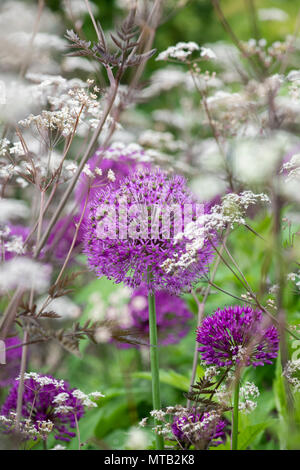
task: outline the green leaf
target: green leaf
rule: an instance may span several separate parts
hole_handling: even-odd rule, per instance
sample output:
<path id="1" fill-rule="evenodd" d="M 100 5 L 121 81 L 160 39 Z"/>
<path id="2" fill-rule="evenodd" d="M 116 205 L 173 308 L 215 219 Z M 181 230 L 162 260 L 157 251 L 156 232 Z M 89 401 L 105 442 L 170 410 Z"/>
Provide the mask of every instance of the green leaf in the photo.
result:
<path id="1" fill-rule="evenodd" d="M 250 446 L 260 433 L 264 431 L 267 427 L 271 426 L 274 422 L 274 419 L 270 421 L 256 424 L 248 426 L 244 428 L 240 428 L 239 432 L 238 443 L 238 450 L 245 450 Z"/>
<path id="2" fill-rule="evenodd" d="M 187 377 L 172 370 L 160 370 L 160 382 L 171 386 L 177 389 L 187 392 L 189 389 L 190 383 L 190 379 Z M 150 372 L 137 372 L 133 374 L 133 378 L 138 378 L 147 380 L 151 381 L 152 377 Z"/>
<path id="3" fill-rule="evenodd" d="M 276 429 L 280 443 L 280 450 L 286 449 L 287 443 L 287 420 L 288 416 L 287 409 L 287 402 L 281 364 L 280 355 L 278 355 L 276 363 L 275 379 L 273 383 L 273 388 L 275 401 L 275 405 L 279 416 L 279 425 Z"/>
<path id="4" fill-rule="evenodd" d="M 110 402 L 107 406 L 103 406 L 100 410 L 98 417 L 98 423 L 95 430 L 95 435 L 98 439 L 102 439 L 110 433 L 117 429 L 127 429 L 132 424 L 130 420 L 130 414 L 128 408 L 128 404 L 127 400 L 122 399 L 118 399 Z"/>

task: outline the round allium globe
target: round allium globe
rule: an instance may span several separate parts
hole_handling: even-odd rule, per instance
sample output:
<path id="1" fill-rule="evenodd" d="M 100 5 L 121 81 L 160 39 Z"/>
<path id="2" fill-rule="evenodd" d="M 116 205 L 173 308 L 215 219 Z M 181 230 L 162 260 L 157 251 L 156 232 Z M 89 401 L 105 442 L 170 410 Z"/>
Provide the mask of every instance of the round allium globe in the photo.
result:
<path id="1" fill-rule="evenodd" d="M 197 331 L 197 342 L 201 345 L 198 350 L 201 354 L 202 359 L 207 365 L 226 366 L 230 366 L 240 362 L 256 367 L 272 363 L 272 359 L 277 357 L 279 345 L 279 336 L 276 327 L 273 325 L 266 328 L 263 325 L 263 319 L 262 312 L 258 310 L 254 310 L 249 306 L 242 306 L 236 305 L 219 309 L 212 315 L 205 318 L 202 324 Z"/>
<path id="2" fill-rule="evenodd" d="M 121 181 L 119 188 L 111 186 L 99 192 L 89 207 L 89 217 L 85 227 L 84 244 L 90 267 L 95 270 L 99 277 L 104 275 L 117 283 L 123 282 L 134 289 L 147 281 L 147 289 L 151 291 L 166 289 L 170 292 L 179 293 L 183 290 L 188 290 L 192 284 L 208 271 L 208 266 L 213 257 L 213 251 L 211 245 L 207 242 L 203 242 L 194 261 L 184 264 L 178 264 L 175 270 L 171 271 L 165 268 L 165 263 L 175 261 L 188 255 L 189 239 L 185 236 L 175 239 L 175 235 L 184 231 L 184 218 L 179 219 L 172 215 L 172 207 L 176 207 L 183 213 L 186 207 L 196 214 L 196 203 L 186 186 L 185 178 L 178 176 L 170 177 L 161 170 L 136 172 Z M 167 230 L 163 223 L 164 219 L 171 221 Z M 179 221 L 179 226 L 174 224 Z"/>
<path id="3" fill-rule="evenodd" d="M 78 421 L 84 415 L 84 408 L 81 402 L 72 393 L 75 389 L 71 389 L 68 383 L 62 380 L 57 380 L 49 375 L 41 375 L 29 373 L 24 381 L 24 388 L 22 410 L 22 417 L 30 420 L 38 432 L 41 422 L 51 421 L 53 424 L 53 431 L 57 440 L 68 441 L 77 434 L 70 430 L 76 428 L 76 423 L 75 414 Z M 18 396 L 19 379 L 16 379 L 2 407 L 1 414 L 8 417 L 16 412 Z M 62 407 L 60 407 L 57 398 L 60 394 L 65 394 Z"/>
<path id="4" fill-rule="evenodd" d="M 189 321 L 193 316 L 186 306 L 184 300 L 176 296 L 172 295 L 167 290 L 163 290 L 156 293 L 156 316 L 158 335 L 158 343 L 162 345 L 174 344 L 178 343 L 181 339 L 187 335 L 190 329 Z M 149 317 L 147 296 L 148 292 L 145 284 L 133 291 L 128 307 L 132 327 L 142 336 L 149 337 Z M 120 343 L 123 348 L 125 343 Z M 125 347 L 131 347 L 127 343 Z"/>
<path id="5" fill-rule="evenodd" d="M 207 413 L 198 414 L 193 413 L 183 416 L 176 416 L 171 426 L 172 431 L 174 435 L 179 441 L 188 443 L 189 445 L 194 444 L 198 449 L 200 444 L 201 448 L 206 448 L 209 446 L 217 446 L 221 444 L 225 441 L 225 429 L 227 425 L 226 421 L 222 420 L 212 413 L 205 412 Z"/>

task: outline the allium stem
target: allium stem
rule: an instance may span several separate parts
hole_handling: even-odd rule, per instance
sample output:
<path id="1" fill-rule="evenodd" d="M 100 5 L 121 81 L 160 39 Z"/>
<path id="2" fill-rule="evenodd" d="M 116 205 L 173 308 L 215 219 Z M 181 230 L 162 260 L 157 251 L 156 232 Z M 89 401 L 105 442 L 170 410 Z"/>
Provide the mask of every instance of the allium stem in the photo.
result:
<path id="1" fill-rule="evenodd" d="M 150 348 L 150 357 L 152 380 L 152 388 L 153 410 L 160 410 L 161 408 L 160 390 L 159 371 L 159 361 L 158 354 L 157 333 L 156 314 L 155 299 L 155 294 L 149 291 L 148 297 L 149 319 L 149 326 Z M 156 434 L 156 449 L 161 451 L 164 447 L 163 435 Z M 148 269 L 148 284 L 151 279 L 151 273 Z M 159 421 L 155 420 L 155 426 L 159 425 Z"/>
<path id="2" fill-rule="evenodd" d="M 238 446 L 238 428 L 239 408 L 239 399 L 240 385 L 240 381 L 238 377 L 237 377 L 234 390 L 233 414 L 232 425 L 232 443 L 231 441 L 232 450 L 237 450 Z"/>

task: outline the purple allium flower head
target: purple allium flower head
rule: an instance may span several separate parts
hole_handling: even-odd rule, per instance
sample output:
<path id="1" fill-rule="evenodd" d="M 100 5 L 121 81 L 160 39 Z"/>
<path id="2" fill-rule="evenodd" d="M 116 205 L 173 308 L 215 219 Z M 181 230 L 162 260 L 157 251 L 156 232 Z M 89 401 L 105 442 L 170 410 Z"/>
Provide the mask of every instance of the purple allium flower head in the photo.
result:
<path id="1" fill-rule="evenodd" d="M 223 310 L 219 309 L 212 315 L 205 318 L 202 324 L 197 331 L 197 342 L 201 344 L 198 350 L 201 352 L 202 359 L 207 365 L 226 366 L 230 366 L 240 361 L 245 361 L 246 365 L 261 366 L 272 363 L 272 359 L 277 357 L 279 345 L 279 337 L 277 329 L 274 325 L 264 328 L 263 323 L 262 311 L 254 310 L 249 306 L 236 306 L 225 307 Z M 246 353 L 250 357 L 245 357 Z"/>
<path id="2" fill-rule="evenodd" d="M 158 339 L 159 343 L 164 345 L 177 343 L 187 334 L 190 329 L 188 322 L 193 316 L 186 306 L 184 300 L 176 296 L 169 294 L 168 291 L 163 290 L 156 293 L 156 314 L 158 333 Z M 147 287 L 144 285 L 134 291 L 129 303 L 129 309 L 131 317 L 133 321 L 133 326 L 139 331 L 148 337 L 149 329 L 149 318 L 147 296 Z"/>
<path id="3" fill-rule="evenodd" d="M 199 448 L 199 443 L 202 442 L 201 448 L 206 448 L 209 446 L 217 446 L 221 444 L 225 441 L 225 428 L 227 425 L 226 421 L 221 420 L 218 416 L 214 416 L 214 414 L 206 412 L 207 413 L 198 414 L 193 413 L 183 416 L 176 416 L 171 426 L 174 436 L 180 441 L 196 445 L 196 448 Z"/>
<path id="4" fill-rule="evenodd" d="M 175 235 L 184 231 L 184 219 L 182 215 L 187 207 L 190 213 L 196 213 L 196 203 L 186 186 L 184 178 L 177 176 L 170 177 L 161 170 L 152 171 L 136 172 L 121 181 L 118 189 L 110 185 L 104 190 L 100 191 L 89 207 L 89 217 L 85 228 L 84 245 L 90 267 L 95 270 L 99 277 L 104 275 L 117 283 L 123 282 L 134 289 L 147 281 L 147 272 L 152 272 L 147 286 L 150 291 L 166 289 L 175 293 L 190 289 L 191 285 L 207 272 L 209 263 L 213 257 L 213 251 L 211 245 L 207 242 L 203 243 L 202 248 L 197 253 L 195 261 L 186 265 L 179 265 L 172 272 L 162 265 L 170 260 L 174 261 L 188 254 L 189 239 L 185 236 L 175 239 Z M 174 207 L 180 211 L 179 218 L 172 213 Z M 170 223 L 164 226 L 164 220 Z"/>
<path id="5" fill-rule="evenodd" d="M 57 380 L 49 375 L 40 375 L 33 373 L 29 373 L 25 378 L 22 411 L 22 418 L 29 418 L 38 432 L 40 422 L 51 421 L 53 424 L 53 431 L 57 440 L 69 441 L 76 434 L 70 430 L 76 428 L 75 414 L 78 420 L 84 415 L 84 409 L 82 403 L 71 393 L 75 389 L 71 389 L 68 383 L 62 380 Z M 1 414 L 8 417 L 12 413 L 16 413 L 19 381 L 20 380 L 16 379 L 5 402 L 2 407 Z M 68 411 L 60 411 L 59 407 L 59 403 L 54 401 L 61 394 L 65 394 L 63 405 Z"/>
<path id="6" fill-rule="evenodd" d="M 18 374 L 20 370 L 20 364 L 22 353 L 22 347 L 16 347 L 12 349 L 7 349 L 21 344 L 21 339 L 17 336 L 12 336 L 14 337 L 9 337 L 5 339 L 6 355 L 6 362 L 5 366 L 1 366 L 0 371 L 0 386 L 5 387 L 12 384 L 15 378 Z"/>

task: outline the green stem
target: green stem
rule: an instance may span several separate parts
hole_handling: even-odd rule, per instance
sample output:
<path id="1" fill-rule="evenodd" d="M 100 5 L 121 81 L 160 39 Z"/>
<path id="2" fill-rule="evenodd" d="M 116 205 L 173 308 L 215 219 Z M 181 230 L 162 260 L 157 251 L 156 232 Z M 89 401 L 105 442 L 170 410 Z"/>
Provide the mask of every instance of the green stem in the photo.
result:
<path id="1" fill-rule="evenodd" d="M 236 380 L 234 391 L 233 415 L 232 426 L 232 450 L 237 450 L 238 446 L 238 428 L 239 408 L 239 399 L 240 385 L 240 381 L 238 377 Z"/>
<path id="2" fill-rule="evenodd" d="M 152 390 L 153 410 L 160 410 L 161 408 L 160 390 L 159 371 L 158 347 L 157 342 L 157 331 L 156 316 L 155 297 L 154 293 L 149 292 L 148 297 L 149 319 L 149 326 L 150 348 L 150 357 L 152 380 Z M 156 434 L 156 449 L 160 450 L 164 449 L 164 440 L 162 435 Z M 151 279 L 151 274 L 148 270 L 148 284 Z M 155 420 L 156 426 L 160 424 L 160 421 Z"/>

